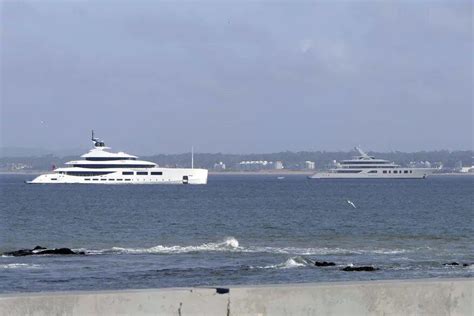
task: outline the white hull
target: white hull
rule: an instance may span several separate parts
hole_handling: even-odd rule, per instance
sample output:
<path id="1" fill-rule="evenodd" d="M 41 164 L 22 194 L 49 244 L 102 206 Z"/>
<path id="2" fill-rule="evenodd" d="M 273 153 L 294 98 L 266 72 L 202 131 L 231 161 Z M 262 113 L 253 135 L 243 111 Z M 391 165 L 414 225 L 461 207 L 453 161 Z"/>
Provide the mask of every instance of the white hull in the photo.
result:
<path id="1" fill-rule="evenodd" d="M 28 181 L 27 183 L 34 184 L 102 184 L 106 185 L 115 184 L 119 185 L 120 184 L 207 184 L 208 170 L 204 169 L 174 168 L 150 168 L 146 170 L 134 170 L 133 175 L 123 175 L 124 170 L 116 171 L 105 175 L 83 176 L 76 176 L 65 174 L 53 173 L 40 175 L 32 181 Z M 146 171 L 148 175 L 137 175 L 137 171 L 140 172 Z M 161 175 L 151 175 L 151 172 L 161 172 Z M 129 172 L 132 170 L 125 170 Z"/>
<path id="2" fill-rule="evenodd" d="M 348 173 L 326 172 L 318 172 L 308 178 L 315 179 L 423 179 L 432 173 L 433 169 L 423 168 L 418 169 L 410 168 L 406 169 L 400 169 L 402 173 L 384 173 L 380 170 L 376 173 L 369 173 L 370 169 L 363 170 L 362 172 L 356 173 Z M 403 173 L 407 169 L 408 173 Z"/>

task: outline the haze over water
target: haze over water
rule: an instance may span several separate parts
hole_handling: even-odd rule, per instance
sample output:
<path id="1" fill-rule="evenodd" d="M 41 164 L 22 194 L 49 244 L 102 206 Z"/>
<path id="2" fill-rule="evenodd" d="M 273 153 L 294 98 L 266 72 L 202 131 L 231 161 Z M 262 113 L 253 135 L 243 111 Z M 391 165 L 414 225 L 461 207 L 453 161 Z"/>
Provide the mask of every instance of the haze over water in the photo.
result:
<path id="1" fill-rule="evenodd" d="M 187 152 L 193 144 L 198 152 L 253 153 L 310 150 L 347 150 L 358 144 L 367 150 L 386 152 L 472 148 L 473 96 L 473 1 L 290 1 L 80 1 L 17 1 L 2 1 L 0 89 L 1 114 L 0 121 L 1 146 L 45 148 L 56 152 L 89 146 L 88 138 L 91 128 L 113 148 L 143 155 L 162 153 Z"/>
<path id="2" fill-rule="evenodd" d="M 473 277 L 474 250 L 472 243 L 474 236 L 472 209 L 473 177 L 430 177 L 425 180 L 380 180 L 312 181 L 300 176 L 288 176 L 280 181 L 274 176 L 210 176 L 208 185 L 201 186 L 131 185 L 114 186 L 86 185 L 27 185 L 22 182 L 32 176 L 21 175 L 0 175 L 0 252 L 37 246 L 68 247 L 86 252 L 85 256 L 0 257 L 0 292 L 117 289 L 186 286 L 309 282 L 321 281 L 445 277 Z M 339 269 L 351 265 L 372 265 L 381 269 L 374 272 L 344 272 Z M 338 266 L 321 268 L 313 266 L 313 260 L 334 261 Z M 468 263 L 468 267 L 442 265 L 452 261 Z M 348 204 L 347 200 L 353 201 L 357 209 Z"/>

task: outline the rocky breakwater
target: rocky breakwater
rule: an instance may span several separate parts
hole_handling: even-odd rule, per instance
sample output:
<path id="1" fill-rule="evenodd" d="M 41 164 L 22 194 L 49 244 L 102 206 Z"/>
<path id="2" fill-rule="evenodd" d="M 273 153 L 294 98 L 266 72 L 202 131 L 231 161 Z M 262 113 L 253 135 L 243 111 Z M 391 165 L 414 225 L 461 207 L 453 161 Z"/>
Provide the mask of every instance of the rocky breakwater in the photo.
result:
<path id="1" fill-rule="evenodd" d="M 85 255 L 85 253 L 83 252 L 76 252 L 72 250 L 69 248 L 52 248 L 50 249 L 45 247 L 39 246 L 37 246 L 32 249 L 20 249 L 15 251 L 7 252 L 6 252 L 1 255 L 9 256 L 13 256 L 18 257 L 23 256 L 46 255 Z"/>

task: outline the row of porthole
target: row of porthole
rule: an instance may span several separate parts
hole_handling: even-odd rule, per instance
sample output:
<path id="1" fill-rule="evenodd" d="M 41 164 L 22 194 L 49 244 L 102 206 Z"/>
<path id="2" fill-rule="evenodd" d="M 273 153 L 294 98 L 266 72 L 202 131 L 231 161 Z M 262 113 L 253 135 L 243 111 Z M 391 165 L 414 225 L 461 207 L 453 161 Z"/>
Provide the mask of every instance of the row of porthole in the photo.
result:
<path id="1" fill-rule="evenodd" d="M 393 173 L 396 174 L 400 173 L 401 175 L 402 173 L 406 174 L 410 173 L 411 175 L 412 171 L 413 170 L 394 170 Z M 386 174 L 387 172 L 387 170 L 383 170 L 383 173 Z M 390 171 L 389 169 L 388 173 L 392 173 L 391 169 Z M 402 172 L 403 171 L 405 172 Z"/>
<path id="2" fill-rule="evenodd" d="M 109 179 L 101 178 L 103 179 L 91 178 L 86 178 L 83 180 L 88 181 L 107 181 L 132 181 L 132 179 Z M 157 182 L 160 179 L 149 179 L 150 182 L 153 181 Z M 144 179 L 141 181 L 145 182 L 146 180 Z M 165 179 L 161 179 L 161 181 L 165 181 Z M 53 178 L 52 180 L 57 180 Z M 168 181 L 171 181 L 169 178 Z"/>

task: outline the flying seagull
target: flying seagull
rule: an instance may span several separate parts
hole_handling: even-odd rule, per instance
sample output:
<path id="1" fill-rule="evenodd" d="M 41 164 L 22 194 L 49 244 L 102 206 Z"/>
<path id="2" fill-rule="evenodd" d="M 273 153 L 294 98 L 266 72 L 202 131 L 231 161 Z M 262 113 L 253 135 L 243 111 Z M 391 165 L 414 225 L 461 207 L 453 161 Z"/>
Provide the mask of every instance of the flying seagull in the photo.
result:
<path id="1" fill-rule="evenodd" d="M 356 207 L 354 203 L 352 201 L 348 200 L 347 199 L 347 203 L 351 205 L 355 210 L 356 208 Z"/>

